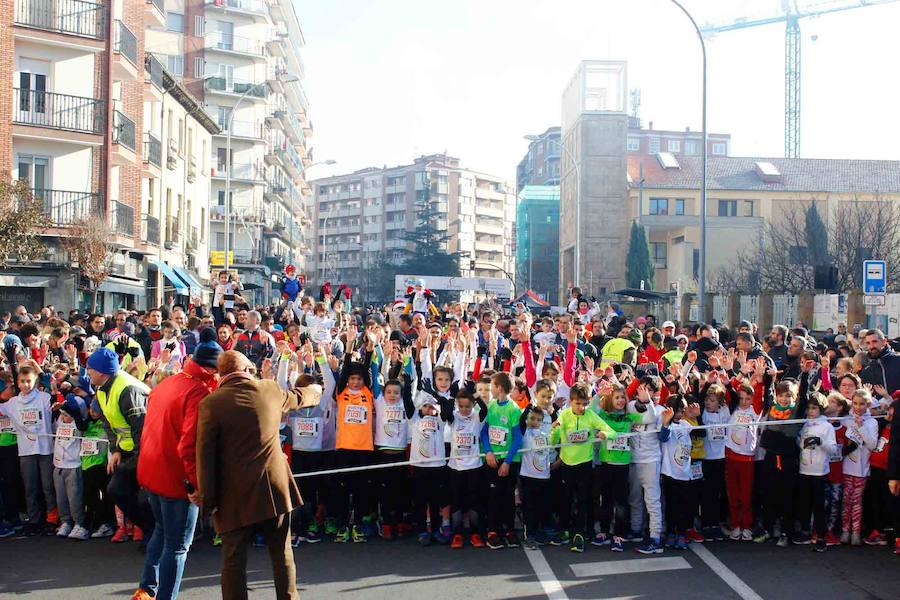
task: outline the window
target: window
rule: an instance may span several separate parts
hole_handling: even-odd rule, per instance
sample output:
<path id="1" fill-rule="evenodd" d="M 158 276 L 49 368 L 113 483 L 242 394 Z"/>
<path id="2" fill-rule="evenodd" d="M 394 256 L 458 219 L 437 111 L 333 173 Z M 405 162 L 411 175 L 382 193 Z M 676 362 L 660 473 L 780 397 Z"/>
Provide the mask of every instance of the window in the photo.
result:
<path id="1" fill-rule="evenodd" d="M 194 57 L 194 75 L 196 78 L 200 78 L 204 77 L 204 61 L 202 57 Z"/>
<path id="2" fill-rule="evenodd" d="M 668 215 L 668 198 L 650 198 L 649 203 L 649 215 Z"/>
<path id="3" fill-rule="evenodd" d="M 183 76 L 183 72 L 184 60 L 182 55 L 166 55 L 166 67 L 169 72 L 176 76 L 181 77 Z"/>
<path id="4" fill-rule="evenodd" d="M 207 220 L 206 213 L 207 209 L 205 207 L 201 207 L 200 212 L 200 237 L 201 241 L 206 241 L 206 234 Z"/>
<path id="5" fill-rule="evenodd" d="M 194 35 L 197 37 L 202 37 L 205 35 L 204 18 L 200 15 L 196 15 L 194 18 Z"/>
<path id="6" fill-rule="evenodd" d="M 727 145 L 724 143 L 712 143 L 712 155 L 725 155 L 727 152 Z"/>
<path id="7" fill-rule="evenodd" d="M 743 203 L 743 216 L 750 217 L 754 217 L 754 204 L 752 200 L 744 200 Z"/>
<path id="8" fill-rule="evenodd" d="M 675 215 L 681 216 L 685 214 L 685 199 L 675 199 Z"/>
<path id="9" fill-rule="evenodd" d="M 669 152 L 681 152 L 681 140 L 668 140 L 667 147 Z"/>
<path id="10" fill-rule="evenodd" d="M 718 216 L 723 217 L 733 217 L 737 216 L 737 200 L 719 200 L 718 205 Z"/>
<path id="11" fill-rule="evenodd" d="M 700 265 L 700 249 L 694 249 L 692 256 L 692 263 L 693 279 L 699 279 Z"/>
<path id="12" fill-rule="evenodd" d="M 627 152 L 636 152 L 640 151 L 640 138 L 632 136 L 627 137 Z"/>
<path id="13" fill-rule="evenodd" d="M 651 259 L 655 268 L 664 269 L 667 267 L 667 244 L 664 242 L 650 242 Z"/>
<path id="14" fill-rule="evenodd" d="M 184 33 L 184 15 L 172 12 L 166 12 L 166 29 L 169 31 Z"/>
<path id="15" fill-rule="evenodd" d="M 690 140 L 684 142 L 684 154 L 689 156 L 698 155 L 700 151 L 699 145 L 697 141 Z"/>
<path id="16" fill-rule="evenodd" d="M 660 138 L 656 137 L 649 137 L 649 154 L 657 154 L 660 150 Z"/>

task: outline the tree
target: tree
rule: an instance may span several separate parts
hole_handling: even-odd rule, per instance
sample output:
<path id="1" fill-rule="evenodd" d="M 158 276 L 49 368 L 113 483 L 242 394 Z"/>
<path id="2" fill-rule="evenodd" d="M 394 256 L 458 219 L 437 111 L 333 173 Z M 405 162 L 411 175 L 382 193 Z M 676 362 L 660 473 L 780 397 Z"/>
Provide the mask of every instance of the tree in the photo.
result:
<path id="1" fill-rule="evenodd" d="M 436 224 L 439 214 L 436 203 L 431 201 L 429 188 L 426 188 L 416 202 L 416 226 L 414 230 L 405 232 L 406 240 L 412 245 L 412 249 L 406 250 L 407 256 L 402 265 L 404 272 L 411 275 L 431 275 L 452 277 L 459 276 L 460 271 L 459 264 L 460 256 L 458 252 L 450 253 L 448 247 L 450 236 L 447 230 L 438 228 Z"/>
<path id="2" fill-rule="evenodd" d="M 43 255 L 46 249 L 41 236 L 49 224 L 49 220 L 44 208 L 42 199 L 34 197 L 27 181 L 21 179 L 12 183 L 7 180 L 8 173 L 0 181 L 0 267 L 7 267 L 11 259 L 15 258 L 18 263 L 27 263 Z"/>
<path id="3" fill-rule="evenodd" d="M 85 217 L 73 220 L 68 227 L 68 237 L 62 238 L 62 245 L 68 252 L 72 262 L 77 262 L 79 272 L 91 283 L 93 291 L 91 312 L 96 312 L 97 308 L 99 288 L 109 274 L 112 263 L 116 253 L 115 246 L 109 241 L 114 237 L 114 233 L 104 219 L 93 219 Z"/>
<path id="4" fill-rule="evenodd" d="M 813 267 L 830 264 L 830 259 L 828 249 L 828 233 L 825 225 L 821 218 L 817 208 L 817 204 L 815 201 L 806 209 L 805 220 L 805 233 L 807 254 L 810 263 Z"/>
<path id="5" fill-rule="evenodd" d="M 627 270 L 626 281 L 629 288 L 640 288 L 642 280 L 646 288 L 653 289 L 654 267 L 650 257 L 649 248 L 644 227 L 633 220 L 631 228 L 628 251 L 626 259 L 626 266 Z"/>

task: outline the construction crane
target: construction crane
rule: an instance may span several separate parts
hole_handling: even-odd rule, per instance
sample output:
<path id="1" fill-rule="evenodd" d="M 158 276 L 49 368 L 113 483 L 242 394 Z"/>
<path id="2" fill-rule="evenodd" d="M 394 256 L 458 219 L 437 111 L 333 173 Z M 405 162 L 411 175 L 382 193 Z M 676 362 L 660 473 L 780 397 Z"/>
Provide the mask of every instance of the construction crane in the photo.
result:
<path id="1" fill-rule="evenodd" d="M 785 158 L 798 158 L 800 154 L 801 98 L 801 44 L 799 19 L 894 2 L 898 0 L 836 0 L 818 4 L 802 9 L 798 8 L 795 0 L 783 0 L 783 14 L 765 18 L 753 19 L 739 18 L 728 24 L 718 25 L 706 25 L 700 29 L 706 37 L 719 33 L 784 22 L 786 26 L 785 45 L 785 119 L 784 124 Z"/>

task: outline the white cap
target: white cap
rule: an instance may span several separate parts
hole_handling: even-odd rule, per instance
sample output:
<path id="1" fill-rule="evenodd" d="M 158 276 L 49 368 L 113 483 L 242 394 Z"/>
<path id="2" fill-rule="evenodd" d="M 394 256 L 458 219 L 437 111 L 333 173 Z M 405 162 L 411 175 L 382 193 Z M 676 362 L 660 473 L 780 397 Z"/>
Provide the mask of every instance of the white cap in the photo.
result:
<path id="1" fill-rule="evenodd" d="M 664 321 L 662 325 L 662 329 L 664 329 L 668 327 L 675 328 L 675 324 L 671 321 Z"/>

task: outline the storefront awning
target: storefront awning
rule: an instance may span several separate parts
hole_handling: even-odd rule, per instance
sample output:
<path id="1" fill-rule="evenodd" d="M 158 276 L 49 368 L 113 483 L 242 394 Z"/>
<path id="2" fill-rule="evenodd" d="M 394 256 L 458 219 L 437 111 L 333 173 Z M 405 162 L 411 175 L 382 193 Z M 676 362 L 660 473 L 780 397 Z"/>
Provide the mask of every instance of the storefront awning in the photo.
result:
<path id="1" fill-rule="evenodd" d="M 180 279 L 187 283 L 190 289 L 191 295 L 196 296 L 200 296 L 202 292 L 203 287 L 192 274 L 181 267 L 173 265 L 170 267 L 173 269 Z"/>
<path id="2" fill-rule="evenodd" d="M 24 275 L 11 274 L 7 275 L 0 275 L 0 287 L 36 287 L 47 288 L 51 286 L 51 278 L 46 276 L 36 276 Z"/>
<path id="3" fill-rule="evenodd" d="M 176 273 L 171 266 L 164 262 L 157 260 L 152 263 L 158 268 L 169 281 L 175 289 L 176 293 L 180 295 L 190 295 L 190 290 L 189 285 L 182 280 Z"/>

